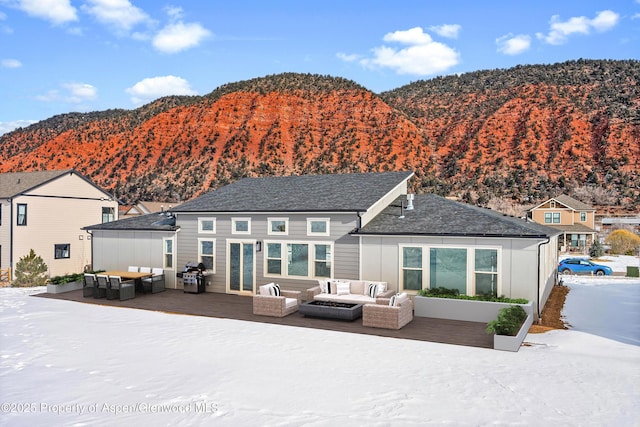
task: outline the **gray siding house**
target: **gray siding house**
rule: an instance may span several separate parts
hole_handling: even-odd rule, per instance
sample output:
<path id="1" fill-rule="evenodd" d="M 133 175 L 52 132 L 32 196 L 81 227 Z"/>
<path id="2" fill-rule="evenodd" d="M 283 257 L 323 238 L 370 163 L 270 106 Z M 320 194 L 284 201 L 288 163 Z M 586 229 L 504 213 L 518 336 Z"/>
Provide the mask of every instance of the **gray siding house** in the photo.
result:
<path id="1" fill-rule="evenodd" d="M 543 306 L 556 279 L 558 232 L 552 228 L 431 195 L 406 195 L 412 172 L 368 173 L 247 178 L 205 194 L 172 209 L 170 219 L 155 214 L 89 227 L 93 234 L 95 268 L 124 268 L 134 262 L 138 265 L 163 262 L 169 287 L 180 289 L 180 281 L 174 278 L 188 264 L 202 263 L 208 268 L 205 283 L 207 292 L 253 295 L 261 284 L 277 281 L 283 288 L 302 291 L 316 285 L 319 278 L 335 278 L 387 281 L 392 289 L 414 294 L 420 289 L 432 287 L 457 287 L 464 294 L 490 293 L 532 300 Z"/>

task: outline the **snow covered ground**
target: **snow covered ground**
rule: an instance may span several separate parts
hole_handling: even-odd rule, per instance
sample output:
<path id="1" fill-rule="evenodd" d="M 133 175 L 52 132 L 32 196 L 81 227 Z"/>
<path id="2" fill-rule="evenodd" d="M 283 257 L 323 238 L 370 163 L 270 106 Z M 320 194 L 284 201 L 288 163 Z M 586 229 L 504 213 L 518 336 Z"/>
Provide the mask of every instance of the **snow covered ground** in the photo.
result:
<path id="1" fill-rule="evenodd" d="M 431 425 L 474 426 L 495 425 L 638 426 L 638 403 L 640 399 L 640 343 L 638 307 L 640 280 L 614 278 L 600 283 L 591 278 L 569 277 L 566 282 L 571 287 L 564 315 L 574 328 L 527 336 L 527 345 L 517 353 L 223 319 L 216 319 L 93 305 L 28 296 L 45 289 L 0 289 L 0 426 L 213 425 L 220 426 L 427 426 Z M 626 330 L 617 316 L 628 304 L 633 317 L 624 319 L 636 325 Z M 606 306 L 607 322 L 595 322 L 595 307 Z"/>

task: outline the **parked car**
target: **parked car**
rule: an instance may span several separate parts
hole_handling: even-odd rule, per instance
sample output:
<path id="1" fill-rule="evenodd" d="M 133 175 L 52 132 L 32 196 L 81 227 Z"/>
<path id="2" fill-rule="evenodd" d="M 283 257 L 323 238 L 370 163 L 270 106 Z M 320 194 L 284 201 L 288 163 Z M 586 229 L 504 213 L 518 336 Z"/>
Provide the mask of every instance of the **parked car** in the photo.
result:
<path id="1" fill-rule="evenodd" d="M 582 258 L 566 258 L 568 259 L 561 260 L 558 265 L 558 272 L 562 274 L 587 274 L 599 276 L 610 275 L 614 272 L 610 267 L 603 265 L 594 263 L 589 260 Z"/>

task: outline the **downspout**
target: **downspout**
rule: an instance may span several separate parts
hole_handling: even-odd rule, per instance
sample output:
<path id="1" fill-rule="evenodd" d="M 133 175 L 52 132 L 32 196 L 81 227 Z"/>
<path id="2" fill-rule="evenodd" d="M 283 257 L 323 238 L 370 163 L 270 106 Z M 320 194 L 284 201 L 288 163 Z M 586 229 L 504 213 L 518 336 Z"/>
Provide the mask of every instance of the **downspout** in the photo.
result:
<path id="1" fill-rule="evenodd" d="M 86 230 L 86 231 L 91 237 L 90 253 L 91 255 L 91 271 L 94 271 L 93 265 L 94 261 L 94 243 L 93 234 L 90 230 Z"/>
<path id="2" fill-rule="evenodd" d="M 541 263 L 540 258 L 541 250 L 541 246 L 549 243 L 551 238 L 547 236 L 546 241 L 540 242 L 537 246 L 537 298 L 536 302 L 538 323 L 541 319 L 540 298 L 540 282 L 541 276 L 540 271 Z"/>
<path id="3" fill-rule="evenodd" d="M 14 269 L 13 264 L 13 245 L 14 235 L 15 229 L 14 231 L 13 216 L 13 198 L 9 198 L 10 205 L 9 230 L 10 230 L 9 234 L 10 238 L 9 245 L 9 268 Z M 15 270 L 14 273 L 15 275 Z"/>

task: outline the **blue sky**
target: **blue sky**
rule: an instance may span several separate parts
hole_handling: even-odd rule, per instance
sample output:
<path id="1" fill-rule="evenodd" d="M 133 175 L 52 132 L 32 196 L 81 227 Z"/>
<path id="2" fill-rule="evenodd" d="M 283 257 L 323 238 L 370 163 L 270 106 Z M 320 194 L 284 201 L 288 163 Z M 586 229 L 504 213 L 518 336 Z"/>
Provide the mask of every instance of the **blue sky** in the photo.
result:
<path id="1" fill-rule="evenodd" d="M 377 93 L 436 76 L 487 69 L 508 68 L 522 64 L 549 64 L 574 59 L 638 59 L 640 55 L 640 0 L 557 0 L 499 1 L 357 0 L 289 1 L 125 0 L 0 0 L 0 134 L 58 114 L 119 108 L 132 109 L 161 96 L 176 94 L 205 95 L 223 84 L 285 72 L 303 72 L 348 78 Z"/>

